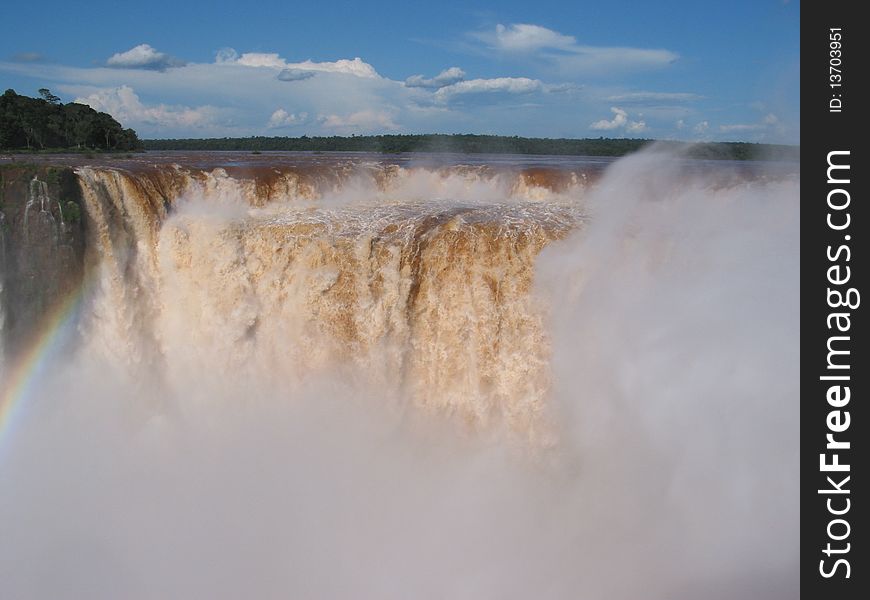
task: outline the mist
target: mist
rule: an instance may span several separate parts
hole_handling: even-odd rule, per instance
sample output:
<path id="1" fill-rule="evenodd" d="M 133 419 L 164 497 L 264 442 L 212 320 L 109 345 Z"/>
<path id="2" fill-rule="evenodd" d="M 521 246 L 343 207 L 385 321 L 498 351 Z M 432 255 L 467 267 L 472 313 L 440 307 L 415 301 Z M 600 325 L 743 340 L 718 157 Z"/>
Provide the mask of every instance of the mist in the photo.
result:
<path id="1" fill-rule="evenodd" d="M 233 275 L 254 242 L 236 244 L 228 233 L 240 212 L 225 208 L 206 215 L 196 202 L 170 216 L 155 237 L 153 259 L 135 258 L 159 277 L 136 288 L 157 298 L 135 318 L 83 320 L 81 337 L 106 340 L 150 311 L 156 313 L 149 336 L 133 336 L 134 344 L 154 343 L 156 360 L 112 361 L 115 345 L 100 353 L 92 343 L 53 368 L 0 444 L 0 577 L 4 598 L 242 598 L 658 599 L 793 598 L 798 596 L 798 447 L 799 181 L 779 176 L 719 177 L 688 168 L 680 158 L 654 149 L 616 161 L 595 185 L 575 192 L 582 223 L 571 234 L 548 241 L 535 259 L 530 300 L 508 305 L 514 311 L 540 311 L 541 332 L 530 324 L 516 343 L 540 342 L 549 364 L 543 404 L 522 405 L 528 372 L 514 353 L 501 358 L 497 368 L 516 370 L 517 404 L 534 417 L 536 436 L 513 423 L 465 419 L 455 404 L 410 399 L 418 371 L 410 370 L 399 387 L 364 375 L 376 364 L 381 375 L 408 363 L 397 359 L 416 338 L 392 346 L 388 337 L 363 348 L 370 359 L 358 363 L 337 354 L 301 374 L 294 364 L 310 357 L 317 340 L 264 318 L 266 295 Z M 221 278 L 199 287 L 173 252 L 183 238 L 188 260 Z M 191 315 L 219 315 L 225 313 L 225 328 L 212 334 Z M 92 300 L 98 316 L 116 310 L 106 285 Z M 466 306 L 444 295 L 432 298 L 456 321 Z M 449 393 L 468 385 L 469 399 L 481 393 L 463 369 Z M 242 302 L 228 302 L 221 282 L 236 282 Z M 273 293 L 275 306 L 298 307 L 282 291 Z M 458 341 L 438 352 L 466 357 Z M 91 329 L 108 321 L 116 328 L 96 335 Z M 416 190 L 426 182 L 417 178 L 403 189 Z"/>

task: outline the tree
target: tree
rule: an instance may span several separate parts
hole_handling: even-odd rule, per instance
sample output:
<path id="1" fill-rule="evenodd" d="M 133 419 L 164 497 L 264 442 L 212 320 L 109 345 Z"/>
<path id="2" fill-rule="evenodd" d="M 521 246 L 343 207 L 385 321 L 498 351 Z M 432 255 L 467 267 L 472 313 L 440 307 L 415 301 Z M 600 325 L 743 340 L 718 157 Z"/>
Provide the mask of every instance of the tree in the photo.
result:
<path id="1" fill-rule="evenodd" d="M 64 104 L 45 87 L 40 92 L 41 98 L 32 98 L 19 95 L 10 89 L 0 96 L 0 149 L 14 149 L 90 147 L 121 151 L 137 150 L 141 148 L 141 143 L 133 129 L 125 129 L 110 115 L 96 111 L 88 106 L 74 103 Z"/>
<path id="2" fill-rule="evenodd" d="M 97 113 L 94 119 L 95 130 L 100 133 L 105 144 L 105 149 L 108 150 L 117 145 L 118 134 L 121 130 L 120 125 L 111 116 L 106 113 Z M 115 144 L 111 143 L 115 140 Z"/>
<path id="3" fill-rule="evenodd" d="M 41 88 L 37 91 L 43 99 L 50 104 L 57 105 L 62 105 L 61 99 L 57 96 L 51 93 L 48 88 Z"/>
<path id="4" fill-rule="evenodd" d="M 85 105 L 73 103 L 69 103 L 63 108 L 66 116 L 65 123 L 65 135 L 70 146 L 74 145 L 79 149 L 86 145 L 91 134 L 92 125 L 91 120 L 92 109 Z"/>

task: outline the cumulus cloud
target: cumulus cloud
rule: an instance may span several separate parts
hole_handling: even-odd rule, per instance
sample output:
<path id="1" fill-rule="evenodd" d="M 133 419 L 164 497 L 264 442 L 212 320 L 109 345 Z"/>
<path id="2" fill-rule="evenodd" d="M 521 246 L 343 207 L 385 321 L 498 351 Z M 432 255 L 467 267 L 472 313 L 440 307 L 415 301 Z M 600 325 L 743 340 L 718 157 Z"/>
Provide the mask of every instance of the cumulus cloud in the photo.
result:
<path id="1" fill-rule="evenodd" d="M 148 44 L 140 44 L 125 52 L 113 54 L 106 62 L 106 66 L 114 68 L 131 69 L 143 69 L 161 71 L 171 68 L 184 66 L 186 62 L 159 51 Z"/>
<path id="2" fill-rule="evenodd" d="M 69 99 L 75 98 L 112 114 L 126 127 L 135 128 L 142 137 L 213 137 L 262 135 L 304 125 L 308 135 L 430 131 L 492 132 L 497 134 L 560 137 L 582 137 L 594 133 L 589 124 L 612 135 L 645 135 L 638 132 L 665 130 L 689 139 L 700 136 L 693 128 L 703 117 L 691 104 L 686 91 L 664 92 L 578 84 L 567 78 L 502 77 L 455 80 L 464 74 L 458 66 L 397 81 L 381 76 L 361 58 L 320 63 L 309 61 L 292 63 L 275 53 L 250 53 L 243 55 L 228 48 L 219 51 L 213 60 L 165 70 L 65 66 L 57 63 L 0 62 L 0 72 L 35 81 L 32 88 L 47 87 Z M 779 134 L 784 125 L 766 108 L 742 117 L 739 110 L 707 127 L 714 138 L 789 140 L 792 130 Z M 622 96 L 624 101 L 600 104 L 601 99 Z M 673 129 L 677 119 L 685 120 L 683 130 Z M 607 108 L 617 106 L 624 116 Z"/>
<path id="3" fill-rule="evenodd" d="M 142 103 L 139 97 L 131 87 L 124 85 L 120 87 L 100 90 L 85 97 L 77 97 L 74 102 L 88 105 L 96 110 L 108 113 L 126 126 L 144 124 L 161 127 L 177 127 L 187 129 L 203 128 L 214 123 L 219 112 L 215 107 L 205 106 L 193 108 L 182 106 L 171 106 L 160 104 L 148 106 Z"/>
<path id="4" fill-rule="evenodd" d="M 698 123 L 694 126 L 693 131 L 698 134 L 702 134 L 706 133 L 709 129 L 709 122 L 705 120 Z"/>
<path id="5" fill-rule="evenodd" d="M 363 110 L 345 115 L 321 115 L 319 121 L 323 127 L 341 132 L 375 132 L 383 130 L 397 130 L 401 128 L 395 123 L 391 114 L 387 111 L 369 110 Z"/>
<path id="6" fill-rule="evenodd" d="M 590 125 L 590 128 L 596 130 L 608 130 L 620 128 L 625 126 L 628 120 L 627 112 L 624 110 L 617 107 L 612 107 L 611 111 L 615 114 L 612 120 L 603 119 L 595 122 Z"/>
<path id="7" fill-rule="evenodd" d="M 282 73 L 287 71 L 296 72 L 325 72 L 346 74 L 364 78 L 380 78 L 374 67 L 358 57 L 352 59 L 340 59 L 335 61 L 315 62 L 310 60 L 294 63 L 288 62 L 277 53 L 244 53 L 240 55 L 232 48 L 226 48 L 219 51 L 216 57 L 216 64 L 247 66 L 252 67 L 281 69 Z"/>
<path id="8" fill-rule="evenodd" d="M 304 77 L 303 72 L 314 74 L 303 81 L 289 83 L 278 78 L 285 68 L 257 68 L 236 64 L 231 52 L 225 50 L 215 62 L 189 64 L 181 69 L 171 69 L 162 73 L 146 70 L 124 70 L 46 65 L 39 67 L 40 79 L 52 89 L 114 113 L 126 127 L 133 127 L 144 137 L 213 137 L 263 135 L 273 127 L 291 124 L 285 119 L 271 118 L 277 109 L 283 109 L 299 118 L 302 113 L 308 113 L 308 134 L 332 134 L 336 131 L 323 125 L 344 125 L 349 133 L 358 133 L 369 128 L 363 117 L 383 113 L 387 116 L 379 121 L 383 126 L 371 130 L 379 131 L 409 122 L 407 116 L 418 92 L 404 87 L 402 82 L 379 77 L 358 77 L 339 72 L 309 71 L 290 72 L 291 77 Z M 422 114 L 417 111 L 414 117 L 414 129 L 440 130 L 438 123 L 445 118 L 442 114 Z M 0 71 L 36 73 L 34 66 L 0 62 Z M 140 99 L 138 105 L 131 96 L 134 92 Z M 288 95 L 288 87 L 292 87 L 292 102 Z M 323 123 L 315 117 L 325 115 Z"/>
<path id="9" fill-rule="evenodd" d="M 494 30 L 474 33 L 470 36 L 481 42 L 491 51 L 515 57 L 530 57 L 543 61 L 560 72 L 573 74 L 659 68 L 669 65 L 679 58 L 678 54 L 669 50 L 622 47 L 591 46 L 579 44 L 574 36 L 566 35 L 539 25 L 529 24 L 498 24 Z"/>
<path id="10" fill-rule="evenodd" d="M 466 74 L 460 67 L 451 67 L 442 71 L 437 75 L 430 79 L 425 78 L 421 75 L 413 75 L 405 80 L 405 87 L 413 87 L 433 89 L 437 89 L 463 81 L 465 78 Z"/>
<path id="11" fill-rule="evenodd" d="M 272 113 L 267 125 L 268 128 L 278 128 L 299 125 L 308 121 L 308 114 L 304 112 L 297 114 L 288 112 L 282 108 L 279 108 Z"/>
<path id="12" fill-rule="evenodd" d="M 624 109 L 617 107 L 611 107 L 611 111 L 614 115 L 611 120 L 603 119 L 592 123 L 589 127 L 594 130 L 609 130 L 624 129 L 629 133 L 638 133 L 647 130 L 646 124 L 643 120 L 635 121 L 630 121 L 628 113 Z"/>
<path id="13" fill-rule="evenodd" d="M 435 99 L 440 102 L 445 102 L 457 96 L 475 94 L 505 93 L 512 94 L 523 94 L 543 90 L 543 85 L 540 80 L 521 77 L 501 77 L 488 79 L 475 79 L 458 82 L 438 89 L 434 95 Z"/>
<path id="14" fill-rule="evenodd" d="M 287 68 L 288 64 L 284 59 L 280 57 L 278 53 L 244 53 L 233 60 L 225 60 L 221 62 L 227 63 L 231 62 L 234 64 L 251 67 Z"/>
<path id="15" fill-rule="evenodd" d="M 600 121 L 596 121 L 589 126 L 592 129 L 617 129 L 620 127 L 625 127 L 625 125 L 628 120 L 628 113 L 621 109 L 614 107 L 610 109 L 613 113 L 613 119 L 609 120 L 605 119 L 601 119 Z"/>

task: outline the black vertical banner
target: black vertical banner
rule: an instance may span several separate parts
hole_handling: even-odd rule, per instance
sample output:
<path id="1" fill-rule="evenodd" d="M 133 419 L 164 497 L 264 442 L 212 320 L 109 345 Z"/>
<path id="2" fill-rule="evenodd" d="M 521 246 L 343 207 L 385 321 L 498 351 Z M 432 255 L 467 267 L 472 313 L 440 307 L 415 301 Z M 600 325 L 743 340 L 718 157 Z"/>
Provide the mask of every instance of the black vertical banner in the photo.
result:
<path id="1" fill-rule="evenodd" d="M 867 185 L 870 171 L 865 113 L 868 109 L 866 72 L 870 57 L 870 26 L 857 14 L 863 3 L 817 2 L 801 6 L 801 503 L 801 595 L 806 598 L 845 600 L 862 597 L 870 587 L 870 534 L 867 530 L 870 477 L 866 463 L 866 448 L 870 441 L 868 399 L 870 368 L 866 353 L 868 333 L 864 292 L 868 262 L 865 238 L 868 234 Z"/>

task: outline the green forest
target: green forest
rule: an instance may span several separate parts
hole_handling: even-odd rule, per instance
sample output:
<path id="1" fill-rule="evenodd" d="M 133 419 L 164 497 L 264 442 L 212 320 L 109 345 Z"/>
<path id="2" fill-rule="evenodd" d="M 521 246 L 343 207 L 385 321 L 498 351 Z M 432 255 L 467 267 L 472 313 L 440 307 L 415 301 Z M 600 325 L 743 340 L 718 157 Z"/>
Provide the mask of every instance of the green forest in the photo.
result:
<path id="1" fill-rule="evenodd" d="M 636 151 L 656 140 L 646 139 L 604 138 L 592 139 L 555 139 L 463 134 L 408 134 L 400 135 L 309 137 L 266 137 L 191 139 L 156 139 L 143 141 L 144 149 L 151 150 L 219 151 L 333 151 L 395 153 L 418 152 L 439 152 L 504 154 L 603 156 L 621 156 Z M 753 160 L 768 158 L 799 160 L 799 147 L 793 146 L 732 142 L 693 144 L 681 142 L 659 142 L 683 150 L 691 157 L 704 159 Z"/>
<path id="2" fill-rule="evenodd" d="M 40 99 L 21 95 L 9 88 L 0 98 L 0 150 L 11 151 L 99 151 L 107 152 L 122 151 L 128 152 L 141 149 L 141 143 L 135 131 L 123 128 L 115 119 L 106 113 L 99 112 L 86 105 L 74 103 L 63 104 L 60 99 L 47 89 L 39 89 Z"/>

